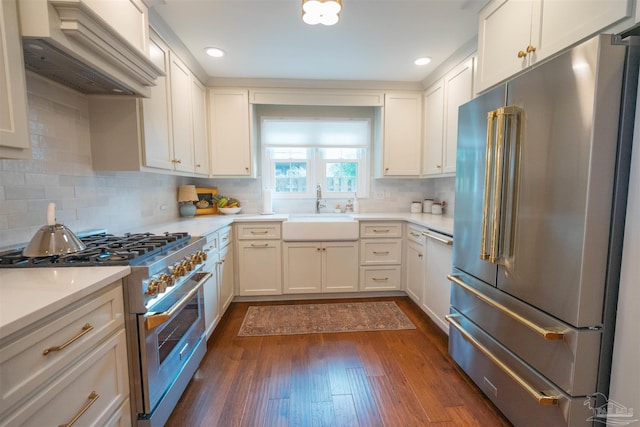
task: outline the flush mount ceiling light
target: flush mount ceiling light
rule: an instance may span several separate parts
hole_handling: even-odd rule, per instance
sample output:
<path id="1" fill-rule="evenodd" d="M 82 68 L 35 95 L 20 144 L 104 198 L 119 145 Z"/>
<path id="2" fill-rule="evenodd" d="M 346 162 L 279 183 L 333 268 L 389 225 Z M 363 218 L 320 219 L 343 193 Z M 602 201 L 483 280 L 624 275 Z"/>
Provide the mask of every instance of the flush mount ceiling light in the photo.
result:
<path id="1" fill-rule="evenodd" d="M 422 58 L 417 58 L 414 62 L 415 65 L 426 65 L 430 63 L 431 62 L 431 58 L 427 57 L 420 57 Z"/>
<path id="2" fill-rule="evenodd" d="M 302 0 L 302 18 L 304 22 L 310 25 L 315 25 L 319 24 L 328 25 L 333 25 L 337 23 L 339 19 L 339 14 L 342 8 L 342 0 Z"/>
<path id="3" fill-rule="evenodd" d="M 209 56 L 217 58 L 224 56 L 224 51 L 221 50 L 221 49 L 213 47 L 207 47 L 209 48 L 205 48 L 205 51 Z"/>

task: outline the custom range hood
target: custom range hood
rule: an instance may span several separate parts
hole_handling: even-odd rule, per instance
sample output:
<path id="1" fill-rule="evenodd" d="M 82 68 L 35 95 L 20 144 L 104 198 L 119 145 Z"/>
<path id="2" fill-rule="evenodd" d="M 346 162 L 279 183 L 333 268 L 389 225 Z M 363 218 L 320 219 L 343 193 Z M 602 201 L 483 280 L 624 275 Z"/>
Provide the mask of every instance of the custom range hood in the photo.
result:
<path id="1" fill-rule="evenodd" d="M 130 95 L 148 97 L 156 79 L 164 74 L 147 56 L 143 50 L 130 43 L 131 38 L 138 41 L 145 47 L 148 31 L 147 8 L 140 0 L 110 2 L 109 8 L 98 14 L 89 4 L 99 7 L 106 3 L 92 0 L 19 0 L 19 15 L 25 64 L 25 68 L 36 73 L 86 94 Z M 118 18 L 117 26 L 125 31 L 119 32 L 104 19 L 105 14 L 114 15 Z"/>

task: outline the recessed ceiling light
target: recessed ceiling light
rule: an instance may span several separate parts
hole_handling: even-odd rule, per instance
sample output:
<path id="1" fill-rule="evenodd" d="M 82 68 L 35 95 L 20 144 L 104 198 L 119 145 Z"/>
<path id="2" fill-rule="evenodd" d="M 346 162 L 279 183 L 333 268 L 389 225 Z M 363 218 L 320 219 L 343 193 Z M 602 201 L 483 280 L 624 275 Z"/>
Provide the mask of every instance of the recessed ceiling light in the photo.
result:
<path id="1" fill-rule="evenodd" d="M 419 58 L 414 61 L 415 65 L 426 65 L 430 63 L 431 62 L 431 58 L 427 57 L 422 57 L 420 58 Z"/>
<path id="2" fill-rule="evenodd" d="M 205 51 L 209 56 L 217 58 L 224 56 L 224 52 L 221 49 L 213 47 L 208 47 L 210 48 L 206 48 Z"/>

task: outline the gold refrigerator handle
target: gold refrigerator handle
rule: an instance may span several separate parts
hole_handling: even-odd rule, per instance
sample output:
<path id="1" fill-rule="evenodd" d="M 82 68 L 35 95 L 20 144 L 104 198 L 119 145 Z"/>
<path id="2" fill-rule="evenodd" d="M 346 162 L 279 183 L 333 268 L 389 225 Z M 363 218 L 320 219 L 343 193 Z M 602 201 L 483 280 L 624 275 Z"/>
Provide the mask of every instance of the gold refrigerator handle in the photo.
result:
<path id="1" fill-rule="evenodd" d="M 494 263 L 498 263 L 500 259 L 499 252 L 499 242 L 500 232 L 502 195 L 504 164 L 505 130 L 505 109 L 501 108 L 497 110 L 497 133 L 495 153 L 495 162 L 493 182 L 494 189 L 492 198 L 491 231 L 489 255 L 489 262 Z"/>
<path id="2" fill-rule="evenodd" d="M 558 405 L 562 396 L 554 390 L 546 391 L 548 392 L 539 391 L 516 373 L 503 362 L 488 349 L 482 345 L 479 341 L 466 331 L 459 322 L 455 320 L 458 316 L 454 315 L 446 315 L 445 320 L 451 325 L 469 342 L 488 358 L 538 402 L 538 404 L 547 406 L 554 405 Z"/>
<path id="3" fill-rule="evenodd" d="M 456 285 L 475 296 L 475 297 L 503 313 L 534 332 L 546 340 L 564 340 L 564 332 L 560 330 L 550 329 L 536 324 L 498 302 L 483 294 L 466 283 L 457 275 L 448 275 L 447 278 Z"/>
<path id="4" fill-rule="evenodd" d="M 487 140 L 486 147 L 485 170 L 484 195 L 483 204 L 482 230 L 481 241 L 481 247 L 480 258 L 483 260 L 489 260 L 489 252 L 487 246 L 490 225 L 489 218 L 489 205 L 491 198 L 491 192 L 492 188 L 491 181 L 493 165 L 494 124 L 495 119 L 497 116 L 497 111 L 490 111 L 487 116 Z"/>

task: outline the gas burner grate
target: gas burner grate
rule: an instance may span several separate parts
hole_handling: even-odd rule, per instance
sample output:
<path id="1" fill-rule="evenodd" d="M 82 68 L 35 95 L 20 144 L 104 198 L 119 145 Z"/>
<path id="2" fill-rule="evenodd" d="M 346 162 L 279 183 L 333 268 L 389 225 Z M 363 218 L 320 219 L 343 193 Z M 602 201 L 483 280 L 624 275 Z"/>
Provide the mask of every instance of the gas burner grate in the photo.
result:
<path id="1" fill-rule="evenodd" d="M 86 246 L 85 250 L 72 254 L 48 257 L 30 258 L 24 256 L 21 250 L 11 250 L 0 254 L 0 268 L 7 267 L 86 266 L 98 266 L 131 265 L 141 263 L 150 258 L 188 242 L 192 236 L 185 232 L 159 234 L 157 235 L 150 233 L 128 233 L 122 236 L 118 236 L 106 233 L 100 233 L 81 237 L 80 239 Z"/>

